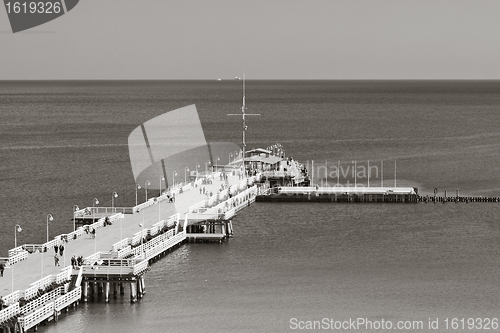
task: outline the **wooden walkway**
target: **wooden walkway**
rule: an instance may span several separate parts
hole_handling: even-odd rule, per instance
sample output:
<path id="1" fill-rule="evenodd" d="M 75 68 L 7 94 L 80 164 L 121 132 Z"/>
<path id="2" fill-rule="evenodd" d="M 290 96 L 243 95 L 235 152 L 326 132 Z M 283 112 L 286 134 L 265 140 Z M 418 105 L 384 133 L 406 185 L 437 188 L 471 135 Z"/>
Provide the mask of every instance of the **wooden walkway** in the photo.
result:
<path id="1" fill-rule="evenodd" d="M 241 179 L 234 175 L 223 179 L 216 176 L 211 182 L 204 184 L 199 180 L 194 187 L 190 184 L 184 186 L 182 191 L 174 190 L 175 202 L 167 202 L 165 194 L 129 209 L 130 214 L 114 214 L 105 219 L 112 224 L 104 223 L 104 217 L 89 226 L 96 231 L 94 237 L 82 227 L 71 233 L 59 236 L 44 244 L 24 245 L 9 251 L 9 265 L 0 281 L 0 295 L 3 305 L 0 309 L 0 330 L 4 332 L 24 332 L 31 328 L 37 328 L 41 323 L 58 319 L 59 314 L 81 300 L 86 301 L 91 297 L 104 295 L 104 300 L 108 302 L 112 288 L 114 297 L 119 291 L 122 296 L 127 285 L 130 289 L 131 303 L 144 295 L 145 286 L 144 277 L 150 263 L 187 239 L 197 241 L 220 241 L 232 235 L 232 223 L 229 219 L 237 212 L 256 200 L 257 186 L 251 186 L 257 178 Z M 64 243 L 65 249 L 58 266 L 54 259 L 54 244 Z M 85 258 L 83 265 L 74 269 L 70 266 L 72 255 Z M 41 249 L 47 247 L 47 252 L 29 254 L 27 250 Z"/>
<path id="2" fill-rule="evenodd" d="M 70 260 L 73 255 L 87 257 L 97 252 L 106 252 L 111 250 L 112 245 L 125 238 L 132 238 L 136 233 L 141 231 L 140 224 L 144 223 L 144 229 L 148 229 L 161 220 L 165 220 L 180 211 L 182 221 L 189 207 L 201 201 L 206 199 L 206 195 L 200 194 L 199 188 L 194 188 L 177 195 L 175 204 L 164 201 L 145 208 L 133 214 L 124 214 L 124 218 L 116 221 L 111 225 L 96 229 L 96 239 L 91 239 L 90 235 L 85 234 L 64 244 L 65 248 L 63 256 L 60 260 L 60 266 L 54 266 L 54 251 L 53 247 L 43 254 L 38 253 L 30 254 L 27 259 L 21 261 L 4 270 L 4 276 L 0 278 L 0 297 L 5 296 L 16 290 L 24 290 L 30 287 L 30 284 L 46 276 L 59 274 L 63 268 L 70 265 Z M 202 185 L 209 192 L 217 193 L 223 181 L 216 177 L 211 185 Z M 228 182 L 233 183 L 238 181 L 238 177 L 230 176 Z"/>

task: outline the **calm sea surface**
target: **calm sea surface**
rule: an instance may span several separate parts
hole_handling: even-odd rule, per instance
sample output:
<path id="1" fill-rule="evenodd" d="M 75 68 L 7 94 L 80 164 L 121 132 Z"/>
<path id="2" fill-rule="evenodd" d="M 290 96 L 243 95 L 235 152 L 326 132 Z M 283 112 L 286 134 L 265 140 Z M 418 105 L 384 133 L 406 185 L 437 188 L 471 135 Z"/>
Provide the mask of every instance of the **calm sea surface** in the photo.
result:
<path id="1" fill-rule="evenodd" d="M 256 203 L 234 218 L 235 237 L 224 244 L 185 244 L 157 263 L 146 276 L 147 296 L 134 305 L 125 297 L 105 303 L 86 303 L 40 332 L 252 332 L 288 332 L 298 321 L 364 319 L 374 321 L 422 321 L 427 332 L 429 319 L 439 318 L 439 331 L 445 331 L 445 318 L 500 318 L 498 310 L 500 295 L 500 203 L 422 204 L 380 204 Z M 416 186 L 421 193 L 455 194 L 457 188 L 461 195 L 500 196 L 500 81 L 247 81 L 247 112 L 262 114 L 248 120 L 248 148 L 265 147 L 279 141 L 290 156 L 305 163 L 338 163 L 347 169 L 355 159 L 359 165 L 380 165 L 384 160 L 384 185 L 394 184 L 394 160 L 397 160 L 397 186 Z M 113 190 L 119 193 L 116 206 L 133 206 L 136 200 L 127 144 L 128 135 L 138 125 L 165 112 L 195 103 L 208 141 L 240 142 L 241 119 L 226 114 L 241 112 L 241 81 L 110 81 L 0 82 L 0 256 L 7 256 L 7 250 L 14 247 L 14 227 L 17 222 L 23 227 L 17 243 L 40 243 L 45 240 L 46 214 L 51 213 L 55 219 L 50 225 L 51 237 L 72 231 L 72 205 L 90 206 L 94 197 L 109 207 Z M 371 185 L 379 185 L 382 177 L 372 177 Z M 367 178 L 357 182 L 367 186 Z"/>

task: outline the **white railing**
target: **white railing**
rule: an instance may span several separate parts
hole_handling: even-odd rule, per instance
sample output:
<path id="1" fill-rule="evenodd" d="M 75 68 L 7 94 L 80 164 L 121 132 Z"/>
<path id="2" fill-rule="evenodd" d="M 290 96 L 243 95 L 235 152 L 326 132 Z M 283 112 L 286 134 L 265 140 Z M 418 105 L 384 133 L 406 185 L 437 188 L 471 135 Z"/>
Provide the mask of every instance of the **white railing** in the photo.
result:
<path id="1" fill-rule="evenodd" d="M 132 254 L 132 249 L 130 245 L 128 245 L 128 246 L 118 251 L 117 256 L 119 258 L 124 258 Z"/>
<path id="2" fill-rule="evenodd" d="M 206 206 L 206 200 L 203 200 L 193 205 L 188 208 L 188 213 L 191 213 L 199 211 L 197 210 Z"/>
<path id="3" fill-rule="evenodd" d="M 30 284 L 30 287 L 25 290 L 25 292 L 24 296 L 26 300 L 30 300 L 37 296 L 38 294 L 38 290 L 44 290 L 54 282 L 55 282 L 55 276 L 51 275 L 49 275 L 40 280 L 34 282 Z"/>
<path id="4" fill-rule="evenodd" d="M 19 321 L 24 328 L 24 332 L 25 331 L 34 326 L 38 324 L 47 318 L 53 315 L 54 311 L 54 302 L 49 303 L 37 310 L 27 315 L 22 318 L 19 318 Z"/>
<path id="5" fill-rule="evenodd" d="M 9 257 L 15 256 L 16 255 L 20 252 L 24 251 L 24 250 L 23 246 L 18 246 L 18 247 L 8 250 L 8 253 Z"/>
<path id="6" fill-rule="evenodd" d="M 85 229 L 84 227 L 79 227 L 79 228 L 72 232 L 68 234 L 67 233 L 67 237 L 68 241 L 74 240 L 76 234 L 76 238 L 77 238 L 86 234 Z"/>
<path id="7" fill-rule="evenodd" d="M 232 209 L 231 209 L 224 214 L 224 219 L 227 220 L 235 216 L 236 212 L 234 208 Z"/>
<path id="8" fill-rule="evenodd" d="M 132 239 L 126 238 L 122 240 L 114 244 L 113 243 L 112 250 L 114 252 L 118 251 L 129 245 Z"/>
<path id="9" fill-rule="evenodd" d="M 71 280 L 72 270 L 72 266 L 68 266 L 64 268 L 63 268 L 61 273 L 57 274 L 55 278 L 55 282 L 58 284 L 62 284 L 70 281 Z"/>
<path id="10" fill-rule="evenodd" d="M 135 260 L 131 262 L 130 260 L 124 260 L 124 263 L 129 265 L 118 266 L 102 265 L 88 265 L 82 266 L 82 270 L 83 274 L 107 275 L 128 275 L 134 272 L 134 268 Z"/>
<path id="11" fill-rule="evenodd" d="M 174 229 L 170 230 L 166 233 L 158 236 L 146 243 L 133 249 L 132 249 L 131 253 L 136 256 L 139 256 L 151 249 L 154 248 L 159 245 L 166 240 L 171 238 L 175 236 L 174 235 L 175 231 L 173 230 Z M 152 257 L 147 257 L 148 260 Z"/>
<path id="12" fill-rule="evenodd" d="M 17 290 L 5 296 L 0 297 L 3 300 L 4 304 L 13 304 L 18 302 L 21 297 L 24 297 L 24 291 Z"/>
<path id="13" fill-rule="evenodd" d="M 182 241 L 186 238 L 186 232 L 182 232 L 174 236 L 166 238 L 160 242 L 158 242 L 155 246 L 150 248 L 145 251 L 145 255 L 146 259 L 150 259 L 156 256 Z"/>
<path id="14" fill-rule="evenodd" d="M 10 255 L 8 260 L 10 265 L 12 265 L 23 260 L 27 259 L 29 254 L 28 252 L 23 250 L 23 251 L 16 254 L 16 255 L 11 256 Z"/>
<path id="15" fill-rule="evenodd" d="M 141 243 L 141 239 L 146 237 L 149 233 L 149 229 L 145 229 L 135 234 L 134 235 L 131 241 L 131 245 L 134 246 L 135 246 Z"/>
<path id="16" fill-rule="evenodd" d="M 0 310 L 0 323 L 6 322 L 8 320 L 16 316 L 20 313 L 20 310 L 19 303 L 15 303 L 2 310 Z"/>
<path id="17" fill-rule="evenodd" d="M 143 260 L 137 264 L 133 267 L 133 273 L 134 275 L 138 275 L 145 271 L 148 267 L 148 260 Z"/>
<path id="18" fill-rule="evenodd" d="M 77 278 L 75 283 L 75 287 L 76 285 L 77 287 L 81 286 L 81 284 L 83 277 L 83 271 L 82 267 L 80 267 Z"/>
<path id="19" fill-rule="evenodd" d="M 102 253 L 98 252 L 96 253 L 95 253 L 85 258 L 84 257 L 84 261 L 89 262 L 93 262 L 99 260 L 101 256 L 101 254 Z"/>
<path id="20" fill-rule="evenodd" d="M 81 298 L 81 288 L 80 286 L 75 289 L 59 297 L 55 300 L 55 310 L 59 311 L 65 308 L 73 303 L 77 301 Z"/>
<path id="21" fill-rule="evenodd" d="M 62 294 L 63 288 L 64 287 L 59 287 L 54 290 L 50 292 L 46 293 L 39 297 L 29 302 L 25 305 L 20 308 L 20 313 L 24 315 L 25 315 L 34 311 L 40 307 L 46 304 L 47 302 L 55 299 Z"/>

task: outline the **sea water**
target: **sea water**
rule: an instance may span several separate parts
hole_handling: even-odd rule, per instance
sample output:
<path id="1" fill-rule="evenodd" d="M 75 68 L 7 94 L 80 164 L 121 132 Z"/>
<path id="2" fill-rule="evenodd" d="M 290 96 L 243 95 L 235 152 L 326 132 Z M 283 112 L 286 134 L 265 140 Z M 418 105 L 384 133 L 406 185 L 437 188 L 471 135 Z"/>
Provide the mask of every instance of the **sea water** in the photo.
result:
<path id="1" fill-rule="evenodd" d="M 86 302 L 62 317 L 58 323 L 39 328 L 44 332 L 122 331 L 177 332 L 288 332 L 320 323 L 324 329 L 335 323 L 362 319 L 375 325 L 390 321 L 394 332 L 412 330 L 396 328 L 397 323 L 424 325 L 420 331 L 431 331 L 428 324 L 439 319 L 439 332 L 454 318 L 474 318 L 495 318 L 498 314 L 499 203 L 394 204 L 256 203 L 233 218 L 235 237 L 222 244 L 185 244 L 155 264 L 145 277 L 146 297 L 132 305 L 127 294 L 108 303 Z M 247 81 L 247 112 L 261 115 L 248 117 L 247 149 L 282 143 L 287 155 L 311 166 L 313 161 L 347 167 L 376 165 L 380 175 L 372 174 L 371 186 L 381 185 L 380 167 L 384 164 L 384 186 L 394 186 L 394 165 L 397 160 L 397 186 L 416 186 L 421 194 L 455 194 L 458 188 L 461 195 L 500 196 L 499 81 Z M 46 215 L 50 213 L 56 218 L 50 225 L 50 237 L 73 230 L 72 205 L 90 206 L 96 196 L 104 206 L 111 206 L 111 192 L 119 192 L 115 206 L 135 205 L 134 183 L 128 154 L 127 137 L 135 127 L 162 113 L 195 103 L 208 141 L 241 142 L 241 118 L 227 115 L 241 112 L 241 81 L 4 81 L 0 83 L 0 203 L 0 257 L 14 246 L 14 224 L 22 224 L 23 231 L 17 234 L 19 244 L 45 242 Z M 360 177 L 357 182 L 367 187 L 367 178 Z M 358 331 L 370 331 L 369 327 L 361 326 Z M 139 201 L 144 200 L 144 191 L 139 192 Z"/>

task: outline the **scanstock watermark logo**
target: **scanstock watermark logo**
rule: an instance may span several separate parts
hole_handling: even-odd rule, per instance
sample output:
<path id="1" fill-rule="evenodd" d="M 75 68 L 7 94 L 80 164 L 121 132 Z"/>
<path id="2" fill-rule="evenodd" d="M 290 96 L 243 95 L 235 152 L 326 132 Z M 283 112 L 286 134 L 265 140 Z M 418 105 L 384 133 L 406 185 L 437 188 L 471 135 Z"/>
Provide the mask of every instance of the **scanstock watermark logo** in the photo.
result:
<path id="1" fill-rule="evenodd" d="M 204 133 L 195 105 L 190 105 L 163 114 L 147 121 L 134 129 L 128 137 L 128 143 L 129 153 L 133 175 L 137 185 L 149 189 L 182 188 L 189 184 L 195 184 L 194 180 L 204 178 L 218 170 L 240 170 L 242 166 L 241 161 L 231 161 L 230 157 L 239 152 L 241 147 L 232 142 L 207 142 Z M 214 205 L 223 199 L 216 195 L 210 198 L 203 195 L 199 185 L 196 190 L 191 191 L 189 195 L 183 195 L 177 196 L 174 204 L 176 212 L 186 212 L 188 208 L 202 201 L 206 201 L 206 208 Z"/>
<path id="2" fill-rule="evenodd" d="M 13 33 L 22 31 L 41 25 L 57 18 L 65 14 L 74 8 L 78 4 L 79 0 L 55 0 L 33 1 L 28 0 L 22 1 L 4 0 L 4 3 L 10 23 Z"/>

